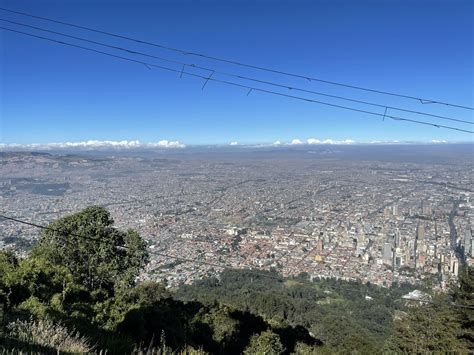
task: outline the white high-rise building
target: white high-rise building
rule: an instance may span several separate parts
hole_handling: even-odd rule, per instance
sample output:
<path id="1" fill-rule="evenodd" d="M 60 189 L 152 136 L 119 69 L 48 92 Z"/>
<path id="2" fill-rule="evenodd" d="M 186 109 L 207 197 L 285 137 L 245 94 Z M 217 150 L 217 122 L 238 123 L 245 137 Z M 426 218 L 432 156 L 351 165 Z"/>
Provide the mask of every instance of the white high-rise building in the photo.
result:
<path id="1" fill-rule="evenodd" d="M 472 236 L 471 229 L 470 225 L 468 225 L 465 231 L 464 242 L 464 253 L 466 256 L 470 254 L 472 256 L 473 256 L 472 251 Z"/>
<path id="2" fill-rule="evenodd" d="M 392 247 L 392 243 L 390 242 L 385 242 L 383 246 L 383 262 L 384 264 L 392 266 L 393 262 L 393 256 Z"/>

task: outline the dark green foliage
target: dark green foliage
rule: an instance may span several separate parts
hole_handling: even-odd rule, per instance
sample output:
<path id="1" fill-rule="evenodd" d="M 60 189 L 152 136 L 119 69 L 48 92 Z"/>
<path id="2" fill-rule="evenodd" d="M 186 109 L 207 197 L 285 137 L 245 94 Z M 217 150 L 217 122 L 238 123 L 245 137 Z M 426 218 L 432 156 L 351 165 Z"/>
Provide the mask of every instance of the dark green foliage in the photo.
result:
<path id="1" fill-rule="evenodd" d="M 223 348 L 227 347 L 238 339 L 241 323 L 231 315 L 235 311 L 227 306 L 216 306 L 216 307 L 207 312 L 201 312 L 196 316 L 196 321 L 208 326 L 212 331 L 212 340 L 218 344 Z"/>
<path id="2" fill-rule="evenodd" d="M 200 340 L 195 338 L 195 341 L 199 340 L 203 346 L 205 350 L 215 353 L 228 354 L 240 354 L 247 345 L 252 335 L 270 327 L 259 317 L 246 312 L 239 311 L 232 307 L 216 304 L 207 307 L 201 305 L 199 311 L 193 319 L 194 335 L 199 334 Z"/>
<path id="3" fill-rule="evenodd" d="M 454 286 L 452 292 L 453 302 L 459 306 L 456 308 L 461 327 L 461 338 L 472 353 L 474 350 L 474 267 L 469 267 L 463 269 L 459 276 L 459 284 Z"/>
<path id="4" fill-rule="evenodd" d="M 66 267 L 74 277 L 76 281 L 91 290 L 102 288 L 110 290 L 117 286 L 128 286 L 132 285 L 141 268 L 148 260 L 145 243 L 135 231 L 131 230 L 123 232 L 112 227 L 113 222 L 108 211 L 100 207 L 89 207 L 76 214 L 61 218 L 51 224 L 49 229 L 43 230 L 38 243 L 32 251 L 34 257 L 46 260 L 52 264 Z"/>
<path id="5" fill-rule="evenodd" d="M 10 295 L 12 291 L 11 289 L 11 285 L 14 281 L 13 272 L 18 265 L 18 260 L 11 251 L 1 251 L 0 249 L 0 309 L 3 315 L 4 309 L 10 305 Z"/>
<path id="6" fill-rule="evenodd" d="M 474 303 L 474 269 L 466 266 L 459 277 L 459 283 L 451 288 L 452 299 L 447 295 L 438 295 L 432 302 L 425 304 L 418 304 L 407 309 L 394 323 L 394 329 L 384 348 L 390 351 L 420 354 L 437 352 L 438 353 L 470 353 L 474 350 L 473 331 L 473 325 L 474 311 L 472 307 Z"/>
<path id="7" fill-rule="evenodd" d="M 252 337 L 248 346 L 245 350 L 243 354 L 250 355 L 276 355 L 283 354 L 285 350 L 282 344 L 278 335 L 270 331 L 265 331 L 261 333 Z"/>
<path id="8" fill-rule="evenodd" d="M 285 280 L 272 272 L 256 274 L 245 270 L 226 270 L 219 279 L 208 279 L 200 281 L 191 286 L 182 287 L 177 294 L 180 299 L 187 300 L 195 299 L 206 304 L 211 304 L 216 301 L 232 305 L 236 308 L 261 316 L 278 332 L 278 327 L 292 326 L 294 330 L 299 327 L 307 332 L 309 330 L 314 335 L 313 342 L 321 341 L 336 350 L 344 352 L 357 348 L 369 351 L 381 350 L 392 329 L 392 312 L 401 305 L 395 301 L 412 289 L 406 286 L 385 289 L 355 282 L 347 282 L 331 280 L 317 280 L 313 282 L 301 275 L 296 278 Z M 285 337 L 281 336 L 284 346 L 291 351 L 296 345 L 292 342 L 285 343 Z M 366 300 L 365 295 L 370 295 L 373 300 Z M 312 340 L 306 339 L 305 343 L 310 344 Z"/>
<path id="9" fill-rule="evenodd" d="M 395 321 L 393 334 L 386 342 L 386 350 L 414 354 L 420 354 L 436 352 L 452 352 L 459 353 L 466 350 L 461 342 L 458 338 L 460 327 L 458 320 L 456 318 L 456 313 L 445 304 L 440 301 L 433 304 L 413 306 L 399 319 Z"/>

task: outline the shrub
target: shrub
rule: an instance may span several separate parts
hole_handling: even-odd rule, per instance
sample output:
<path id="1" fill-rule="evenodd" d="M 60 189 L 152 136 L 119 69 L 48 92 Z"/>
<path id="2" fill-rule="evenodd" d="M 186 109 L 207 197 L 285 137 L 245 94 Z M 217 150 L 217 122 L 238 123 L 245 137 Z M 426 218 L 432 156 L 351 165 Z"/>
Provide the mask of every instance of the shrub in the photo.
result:
<path id="1" fill-rule="evenodd" d="M 31 319 L 25 321 L 19 320 L 9 323 L 7 327 L 9 337 L 27 343 L 53 348 L 59 352 L 86 353 L 92 351 L 94 347 L 90 345 L 90 343 L 88 339 L 82 336 L 76 331 L 69 331 L 66 327 L 59 323 L 55 323 L 48 319 L 35 320 Z"/>

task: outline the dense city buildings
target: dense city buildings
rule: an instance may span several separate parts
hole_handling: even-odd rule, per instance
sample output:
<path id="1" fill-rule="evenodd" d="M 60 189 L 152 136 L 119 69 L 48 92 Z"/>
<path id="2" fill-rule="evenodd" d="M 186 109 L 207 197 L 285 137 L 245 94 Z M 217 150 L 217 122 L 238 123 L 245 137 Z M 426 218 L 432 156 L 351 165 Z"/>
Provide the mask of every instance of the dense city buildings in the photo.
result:
<path id="1" fill-rule="evenodd" d="M 276 269 L 285 276 L 306 273 L 315 278 L 334 278 L 367 282 L 387 286 L 393 283 L 427 283 L 441 289 L 457 276 L 461 264 L 474 261 L 472 223 L 474 219 L 473 161 L 468 148 L 439 148 L 428 155 L 426 147 L 383 147 L 320 147 L 315 148 L 283 149 L 186 150 L 179 152 L 155 153 L 85 154 L 1 153 L 0 176 L 1 213 L 38 224 L 47 224 L 59 217 L 76 212 L 89 205 L 106 206 L 119 228 L 135 228 L 148 242 L 151 260 L 141 278 L 158 280 L 166 279 L 169 286 L 191 282 L 205 276 L 218 274 L 226 268 Z M 0 219 L 0 247 L 14 248 L 19 254 L 25 252 L 39 235 L 38 229 Z"/>

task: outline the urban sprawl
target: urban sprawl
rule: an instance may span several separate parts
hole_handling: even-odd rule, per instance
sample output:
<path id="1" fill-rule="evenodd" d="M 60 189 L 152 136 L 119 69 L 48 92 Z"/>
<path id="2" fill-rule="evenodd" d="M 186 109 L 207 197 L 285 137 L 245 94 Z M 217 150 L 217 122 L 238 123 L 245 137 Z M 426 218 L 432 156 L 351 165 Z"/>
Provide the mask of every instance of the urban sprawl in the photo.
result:
<path id="1" fill-rule="evenodd" d="M 384 286 L 400 283 L 428 283 L 438 289 L 444 289 L 457 276 L 461 263 L 473 263 L 474 247 L 471 223 L 474 219 L 473 162 L 455 160 L 451 163 L 388 161 L 373 159 L 352 159 L 334 156 L 328 151 L 302 150 L 292 154 L 242 152 L 181 154 L 175 153 L 134 156 L 11 153 L 1 153 L 0 172 L 0 203 L 3 214 L 44 226 L 60 217 L 77 212 L 90 205 L 104 206 L 109 210 L 118 228 L 137 230 L 148 243 L 150 261 L 140 279 L 166 280 L 168 287 L 190 283 L 207 276 L 217 276 L 225 268 L 243 268 L 255 270 L 275 270 L 285 276 L 295 276 L 306 272 L 311 278 L 333 278 L 362 281 Z M 23 255 L 33 244 L 41 232 L 37 228 L 0 219 L 0 248 L 10 248 Z"/>

